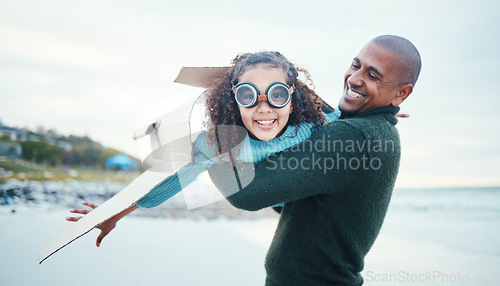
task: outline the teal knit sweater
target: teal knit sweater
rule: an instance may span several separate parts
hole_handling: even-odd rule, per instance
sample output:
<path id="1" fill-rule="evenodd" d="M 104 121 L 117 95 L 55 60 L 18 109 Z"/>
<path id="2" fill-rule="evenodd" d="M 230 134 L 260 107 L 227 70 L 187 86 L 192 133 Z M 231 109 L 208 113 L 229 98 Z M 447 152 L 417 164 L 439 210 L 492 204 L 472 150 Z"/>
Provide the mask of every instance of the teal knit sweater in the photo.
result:
<path id="1" fill-rule="evenodd" d="M 283 152 L 270 156 L 255 167 L 255 177 L 249 185 L 235 193 L 236 185 L 226 179 L 233 168 L 227 164 L 215 164 L 208 171 L 214 183 L 222 192 L 234 193 L 227 198 L 230 203 L 239 208 L 249 210 L 257 210 L 285 201 L 276 232 L 266 258 L 267 286 L 281 285 L 285 286 L 292 285 L 361 285 L 363 280 L 360 274 L 364 266 L 364 259 L 378 235 L 386 213 L 398 171 L 400 158 L 400 145 L 399 136 L 395 126 L 398 107 L 388 106 L 375 109 L 350 118 L 341 118 L 323 127 L 306 141 Z M 243 167 L 238 170 L 241 180 L 245 180 L 245 172 Z"/>
<path id="2" fill-rule="evenodd" d="M 196 178 L 214 164 L 214 159 L 216 156 L 214 149 L 207 145 L 206 134 L 202 132 L 193 143 L 193 162 L 187 165 L 155 187 L 145 196 L 136 203 L 138 207 L 149 208 L 157 206 L 181 191 L 185 187 L 196 180 Z M 282 151 L 306 140 L 312 135 L 313 123 L 304 122 L 296 126 L 288 126 L 284 133 L 280 136 L 270 141 L 265 141 L 255 140 L 247 136 L 240 146 L 240 153 L 237 161 L 251 163 L 258 163 L 268 156 Z M 336 111 L 328 113 L 324 113 L 326 122 L 329 123 L 339 118 L 341 112 Z"/>

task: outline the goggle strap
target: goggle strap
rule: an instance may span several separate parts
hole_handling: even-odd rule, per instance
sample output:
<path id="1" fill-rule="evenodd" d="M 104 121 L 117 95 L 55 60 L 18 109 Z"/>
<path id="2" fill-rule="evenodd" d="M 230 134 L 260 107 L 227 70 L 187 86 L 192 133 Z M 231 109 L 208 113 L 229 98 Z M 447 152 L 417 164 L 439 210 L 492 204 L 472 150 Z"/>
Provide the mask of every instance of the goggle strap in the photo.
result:
<path id="1" fill-rule="evenodd" d="M 258 101 L 268 101 L 268 96 L 266 95 L 258 95 L 257 100 Z"/>

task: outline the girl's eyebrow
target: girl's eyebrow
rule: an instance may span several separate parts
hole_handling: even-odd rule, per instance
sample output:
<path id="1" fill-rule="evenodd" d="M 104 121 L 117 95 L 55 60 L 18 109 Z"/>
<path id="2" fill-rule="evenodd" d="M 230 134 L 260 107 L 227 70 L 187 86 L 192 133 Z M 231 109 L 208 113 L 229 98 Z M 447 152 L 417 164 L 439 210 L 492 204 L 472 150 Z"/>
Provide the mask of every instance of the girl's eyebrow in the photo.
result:
<path id="1" fill-rule="evenodd" d="M 376 68 L 372 66 L 369 66 L 368 69 L 370 71 L 372 71 L 377 74 L 382 78 L 384 77 L 380 71 Z M 359 65 L 360 63 L 360 62 L 359 58 L 356 57 L 352 60 L 356 61 Z"/>

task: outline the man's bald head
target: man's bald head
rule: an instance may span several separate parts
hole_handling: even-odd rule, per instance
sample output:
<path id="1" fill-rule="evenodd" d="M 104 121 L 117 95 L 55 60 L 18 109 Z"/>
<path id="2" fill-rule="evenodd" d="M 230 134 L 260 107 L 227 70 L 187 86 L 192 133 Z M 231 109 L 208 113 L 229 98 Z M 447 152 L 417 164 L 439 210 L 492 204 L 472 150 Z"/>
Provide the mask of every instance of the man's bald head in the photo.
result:
<path id="1" fill-rule="evenodd" d="M 421 69 L 421 60 L 420 55 L 418 51 L 414 45 L 408 40 L 402 37 L 397 36 L 393 35 L 384 35 L 374 38 L 369 42 L 374 43 L 390 51 L 400 58 L 401 62 L 398 66 L 398 76 L 401 85 L 408 84 L 415 86 L 417 80 Z"/>

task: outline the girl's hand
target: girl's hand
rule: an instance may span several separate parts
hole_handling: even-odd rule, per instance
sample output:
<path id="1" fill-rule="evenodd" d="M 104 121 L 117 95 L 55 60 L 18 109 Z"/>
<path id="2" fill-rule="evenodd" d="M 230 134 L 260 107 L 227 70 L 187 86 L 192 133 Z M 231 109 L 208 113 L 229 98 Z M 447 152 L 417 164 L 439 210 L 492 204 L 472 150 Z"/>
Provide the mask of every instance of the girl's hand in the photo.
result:
<path id="1" fill-rule="evenodd" d="M 84 215 L 89 213 L 92 210 L 82 209 L 70 209 L 70 212 L 73 213 L 84 214 Z M 97 205 L 94 204 L 89 202 L 83 201 L 81 204 L 85 206 L 87 206 L 93 209 L 97 208 Z M 75 222 L 82 218 L 81 216 L 77 217 L 66 217 L 66 220 Z"/>
<path id="2" fill-rule="evenodd" d="M 104 237 L 106 236 L 115 228 L 117 220 L 113 217 L 112 218 L 102 223 L 95 228 L 102 230 L 96 241 L 96 246 L 99 247 Z M 85 215 L 92 211 L 93 210 L 83 209 L 70 209 L 71 214 L 72 213 L 76 213 Z M 83 200 L 82 205 L 87 206 L 93 209 L 97 208 L 97 205 L 94 204 L 89 202 L 84 201 Z M 83 217 L 81 216 L 78 217 L 66 217 L 67 222 L 68 221 L 75 222 L 81 219 Z"/>

